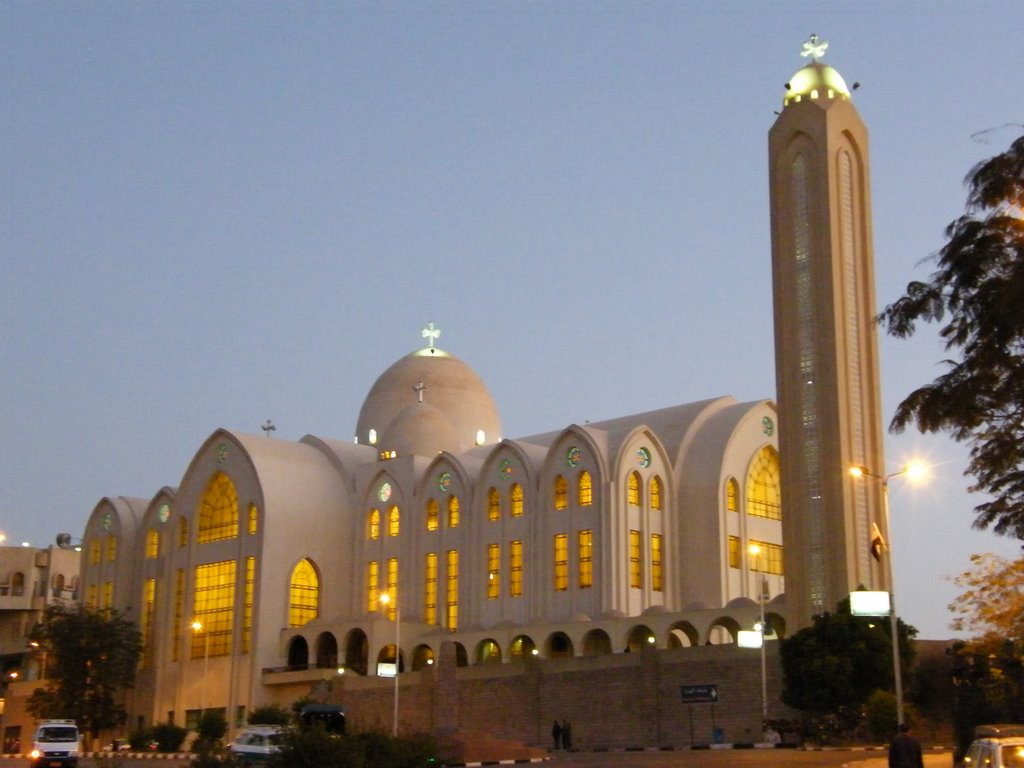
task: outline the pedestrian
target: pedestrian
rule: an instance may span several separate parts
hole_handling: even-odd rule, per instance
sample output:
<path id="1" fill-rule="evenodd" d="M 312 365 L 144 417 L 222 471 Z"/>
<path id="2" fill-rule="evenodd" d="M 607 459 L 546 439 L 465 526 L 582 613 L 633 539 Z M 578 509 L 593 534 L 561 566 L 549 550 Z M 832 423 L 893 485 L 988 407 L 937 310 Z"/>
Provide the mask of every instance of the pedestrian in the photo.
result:
<path id="1" fill-rule="evenodd" d="M 568 751 L 572 748 L 571 725 L 568 720 L 563 720 L 561 727 L 563 748 Z"/>
<path id="2" fill-rule="evenodd" d="M 553 724 L 551 733 L 554 744 L 554 750 L 558 750 L 561 748 L 562 740 L 562 727 L 556 719 Z"/>
<path id="3" fill-rule="evenodd" d="M 909 732 L 909 726 L 904 723 L 900 723 L 897 735 L 890 742 L 888 761 L 889 768 L 924 768 L 921 746 L 917 740 Z"/>

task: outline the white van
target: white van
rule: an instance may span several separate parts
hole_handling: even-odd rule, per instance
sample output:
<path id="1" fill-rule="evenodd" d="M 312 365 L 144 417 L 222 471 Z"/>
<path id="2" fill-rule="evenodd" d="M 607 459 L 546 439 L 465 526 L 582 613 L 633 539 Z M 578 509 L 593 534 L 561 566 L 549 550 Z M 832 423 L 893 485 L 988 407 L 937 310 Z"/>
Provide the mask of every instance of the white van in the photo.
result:
<path id="1" fill-rule="evenodd" d="M 989 725 L 977 726 L 975 730 L 975 741 L 971 744 L 961 765 L 965 768 L 1024 768 L 1024 725 L 1019 724 L 1011 725 Z"/>
<path id="2" fill-rule="evenodd" d="M 80 734 L 75 721 L 70 719 L 52 719 L 40 721 L 36 729 L 33 740 L 33 746 L 30 756 L 33 768 L 76 768 L 81 750 Z"/>
<path id="3" fill-rule="evenodd" d="M 235 756 L 238 762 L 244 766 L 265 762 L 270 755 L 278 751 L 283 726 L 273 725 L 253 725 L 243 729 L 229 747 L 230 752 Z"/>

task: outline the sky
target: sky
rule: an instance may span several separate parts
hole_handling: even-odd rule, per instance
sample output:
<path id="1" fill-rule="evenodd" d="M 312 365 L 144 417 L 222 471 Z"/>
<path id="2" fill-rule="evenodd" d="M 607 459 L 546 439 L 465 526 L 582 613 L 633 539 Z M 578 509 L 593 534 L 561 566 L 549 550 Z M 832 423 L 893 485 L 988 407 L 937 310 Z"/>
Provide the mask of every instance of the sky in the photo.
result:
<path id="1" fill-rule="evenodd" d="M 858 87 L 853 99 L 870 132 L 878 308 L 932 270 L 923 260 L 942 246 L 944 227 L 964 211 L 964 176 L 974 164 L 1007 148 L 1024 122 L 1020 83 L 1024 62 L 1017 2 L 344 2 L 139 2 L 7 0 L 0 15 L 0 525 L 10 544 L 50 545 L 59 531 L 80 537 L 93 507 L 105 496 L 149 497 L 179 481 L 200 444 L 218 427 L 254 434 L 270 418 L 280 440 L 310 434 L 351 440 L 362 401 L 380 372 L 424 343 L 420 331 L 430 321 L 443 329 L 438 344 L 480 373 L 498 404 L 506 438 L 723 395 L 749 400 L 775 397 L 766 138 L 805 40 L 814 32 L 830 44 L 824 59 Z M 947 605 L 959 592 L 949 578 L 968 567 L 972 552 L 1018 556 L 1021 543 L 974 529 L 965 446 L 912 431 L 887 438 L 887 473 L 920 456 L 932 466 L 931 479 L 915 488 L 895 477 L 890 483 L 897 608 L 925 639 L 951 638 Z M 930 329 L 907 341 L 880 337 L 886 422 L 902 398 L 940 373 L 944 351 Z"/>

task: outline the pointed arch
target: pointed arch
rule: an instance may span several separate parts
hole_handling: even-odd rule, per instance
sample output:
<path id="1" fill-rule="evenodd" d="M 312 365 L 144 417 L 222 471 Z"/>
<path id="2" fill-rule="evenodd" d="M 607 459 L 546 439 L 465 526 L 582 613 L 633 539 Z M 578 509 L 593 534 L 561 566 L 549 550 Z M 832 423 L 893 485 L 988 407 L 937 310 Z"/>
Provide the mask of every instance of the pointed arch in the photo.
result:
<path id="1" fill-rule="evenodd" d="M 429 531 L 436 531 L 439 527 L 439 505 L 436 499 L 431 498 L 426 501 L 426 529 Z"/>
<path id="2" fill-rule="evenodd" d="M 366 535 L 369 540 L 376 540 L 380 538 L 380 526 L 381 522 L 380 517 L 380 512 L 378 508 L 372 508 L 369 513 L 367 523 L 367 533 Z"/>
<path id="3" fill-rule="evenodd" d="M 634 506 L 641 506 L 641 478 L 639 472 L 634 470 L 629 474 L 627 482 L 627 504 Z"/>
<path id="4" fill-rule="evenodd" d="M 772 446 L 766 445 L 761 448 L 755 456 L 748 470 L 746 493 L 746 511 L 748 515 L 776 520 L 781 520 L 782 514 L 781 506 L 780 469 L 778 453 Z"/>
<path id="5" fill-rule="evenodd" d="M 210 478 L 199 504 L 197 542 L 203 543 L 236 538 L 238 534 L 239 516 L 237 490 L 231 478 L 223 472 L 218 471 Z"/>
<path id="6" fill-rule="evenodd" d="M 648 485 L 648 491 L 650 502 L 650 506 L 652 510 L 661 511 L 663 502 L 662 497 L 662 483 L 659 476 L 655 475 L 650 478 Z"/>
<path id="7" fill-rule="evenodd" d="M 555 477 L 553 486 L 554 502 L 554 507 L 557 511 L 567 509 L 568 501 L 567 483 L 563 475 L 559 474 Z"/>
<path id="8" fill-rule="evenodd" d="M 492 486 L 488 489 L 487 496 L 487 514 L 488 520 L 495 521 L 500 520 L 500 495 L 496 487 Z"/>
<path id="9" fill-rule="evenodd" d="M 312 562 L 308 559 L 303 559 L 293 568 L 289 584 L 289 627 L 296 628 L 304 626 L 319 615 L 320 591 L 320 581 L 318 573 Z"/>
<path id="10" fill-rule="evenodd" d="M 590 472 L 586 470 L 581 470 L 578 475 L 577 488 L 579 506 L 591 506 L 593 499 L 593 491 L 592 478 Z"/>
<path id="11" fill-rule="evenodd" d="M 511 508 L 511 515 L 514 517 L 522 517 L 524 510 L 524 494 L 523 487 L 518 483 L 513 483 L 510 490 Z"/>

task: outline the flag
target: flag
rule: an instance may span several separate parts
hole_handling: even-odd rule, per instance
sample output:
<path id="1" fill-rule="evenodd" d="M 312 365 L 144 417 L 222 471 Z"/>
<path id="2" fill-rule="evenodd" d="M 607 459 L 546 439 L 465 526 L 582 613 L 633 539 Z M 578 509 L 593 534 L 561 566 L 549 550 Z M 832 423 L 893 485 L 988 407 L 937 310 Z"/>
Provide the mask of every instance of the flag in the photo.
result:
<path id="1" fill-rule="evenodd" d="M 876 523 L 872 523 L 871 541 L 870 546 L 872 556 L 880 562 L 882 553 L 887 550 L 887 545 Z"/>

